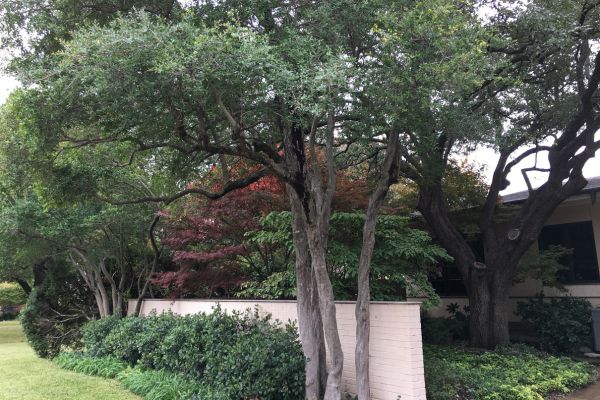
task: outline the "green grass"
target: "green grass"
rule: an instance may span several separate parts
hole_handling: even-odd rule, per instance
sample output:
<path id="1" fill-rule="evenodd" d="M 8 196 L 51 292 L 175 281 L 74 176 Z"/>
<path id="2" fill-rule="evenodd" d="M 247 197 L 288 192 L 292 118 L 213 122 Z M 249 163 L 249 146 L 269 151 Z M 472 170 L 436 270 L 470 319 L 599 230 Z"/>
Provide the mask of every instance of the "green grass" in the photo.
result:
<path id="1" fill-rule="evenodd" d="M 0 400 L 66 400 L 126 400 L 141 399 L 122 388 L 118 381 L 83 375 L 62 369 L 49 361 L 38 358 L 26 343 L 17 321 L 8 321 L 0 323 Z"/>

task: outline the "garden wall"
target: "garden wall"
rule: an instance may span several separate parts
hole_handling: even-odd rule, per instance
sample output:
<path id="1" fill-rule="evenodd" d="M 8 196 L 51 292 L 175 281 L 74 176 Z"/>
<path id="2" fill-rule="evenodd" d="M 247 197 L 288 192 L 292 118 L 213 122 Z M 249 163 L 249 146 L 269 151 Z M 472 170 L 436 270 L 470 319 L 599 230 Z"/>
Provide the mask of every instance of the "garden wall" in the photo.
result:
<path id="1" fill-rule="evenodd" d="M 372 398 L 378 400 L 426 400 L 420 318 L 420 302 L 372 302 L 371 310 L 370 371 Z M 140 314 L 145 315 L 153 311 L 160 313 L 166 311 L 184 315 L 202 312 L 210 313 L 215 305 L 220 304 L 221 308 L 227 311 L 252 309 L 257 306 L 260 314 L 271 314 L 273 318 L 284 322 L 297 320 L 296 303 L 293 301 L 234 301 L 226 300 L 218 301 L 181 299 L 183 300 L 144 300 Z M 356 324 L 354 314 L 355 302 L 336 302 L 338 324 L 344 355 L 344 368 L 343 379 L 346 391 L 354 394 L 356 389 L 354 356 Z M 135 310 L 135 300 L 129 302 L 129 311 Z"/>

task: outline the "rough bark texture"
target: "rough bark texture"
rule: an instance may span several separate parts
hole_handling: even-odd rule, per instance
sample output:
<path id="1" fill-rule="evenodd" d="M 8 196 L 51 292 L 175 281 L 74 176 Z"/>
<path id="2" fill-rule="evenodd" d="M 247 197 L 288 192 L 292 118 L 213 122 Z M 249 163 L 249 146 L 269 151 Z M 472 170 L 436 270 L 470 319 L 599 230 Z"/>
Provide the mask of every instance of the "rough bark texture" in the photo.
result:
<path id="1" fill-rule="evenodd" d="M 333 115 L 328 115 L 325 150 L 326 178 L 323 180 L 323 172 L 318 162 L 316 146 L 316 127 L 314 123 L 309 132 L 298 126 L 292 125 L 282 129 L 286 130 L 285 139 L 285 167 L 292 179 L 289 183 L 289 194 L 296 199 L 292 202 L 298 205 L 293 211 L 296 217 L 301 219 L 305 232 L 310 255 L 312 275 L 314 279 L 323 329 L 324 338 L 330 361 L 327 376 L 324 399 L 329 400 L 338 400 L 342 398 L 341 378 L 343 367 L 343 355 L 337 325 L 334 294 L 327 270 L 326 261 L 327 241 L 331 208 L 336 176 L 333 157 L 334 145 L 334 124 Z M 309 142 L 307 147 L 303 137 L 308 135 Z M 310 158 L 305 154 L 308 147 Z"/>
<path id="2" fill-rule="evenodd" d="M 293 223 L 293 239 L 295 251 L 295 271 L 297 286 L 297 308 L 300 339 L 306 360 L 305 369 L 305 397 L 310 400 L 319 400 L 323 392 L 325 383 L 322 377 L 326 378 L 325 351 L 323 337 L 323 331 L 315 279 L 310 267 L 308 240 L 302 218 L 302 206 L 293 192 L 289 197 L 292 211 Z"/>
<path id="3" fill-rule="evenodd" d="M 391 184 L 397 181 L 398 135 L 393 133 L 389 138 L 386 156 L 382 167 L 379 181 L 374 191 L 370 197 L 363 228 L 361 253 L 359 262 L 358 283 L 358 293 L 355 312 L 356 320 L 356 341 L 355 356 L 357 387 L 357 395 L 359 400 L 370 400 L 369 364 L 370 320 L 370 312 L 369 308 L 370 298 L 370 275 L 371 263 L 375 242 L 375 231 L 378 211 L 383 202 Z"/>

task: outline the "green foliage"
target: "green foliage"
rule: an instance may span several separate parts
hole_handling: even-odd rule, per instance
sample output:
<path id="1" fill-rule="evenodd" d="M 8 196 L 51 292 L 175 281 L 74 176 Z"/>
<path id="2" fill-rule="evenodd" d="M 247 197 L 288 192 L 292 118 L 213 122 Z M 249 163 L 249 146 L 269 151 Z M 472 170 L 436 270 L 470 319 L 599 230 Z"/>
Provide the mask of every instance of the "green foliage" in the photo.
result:
<path id="1" fill-rule="evenodd" d="M 80 327 L 96 314 L 91 295 L 79 276 L 73 273 L 65 264 L 53 263 L 48 269 L 47 274 L 41 286 L 32 291 L 25 307 L 21 312 L 20 317 L 21 324 L 27 340 L 38 356 L 45 358 L 52 358 L 58 355 L 62 348 L 79 348 L 81 336 Z"/>
<path id="2" fill-rule="evenodd" d="M 280 299 L 293 299 L 296 295 L 296 280 L 294 272 L 289 265 L 287 270 L 275 272 L 270 275 L 265 279 L 261 281 L 254 280 L 243 283 L 240 291 L 236 292 L 236 297 L 247 298 L 252 298 L 269 300 Z"/>
<path id="3" fill-rule="evenodd" d="M 573 250 L 557 245 L 550 245 L 547 249 L 543 249 L 539 251 L 530 251 L 524 255 L 520 262 L 517 273 L 513 281 L 517 282 L 521 282 L 528 278 L 541 280 L 544 286 L 551 286 L 559 289 L 566 290 L 562 284 L 558 281 L 559 273 L 568 268 L 560 262 L 564 256 L 572 254 Z"/>
<path id="4" fill-rule="evenodd" d="M 25 304 L 27 300 L 27 296 L 23 290 L 18 284 L 6 282 L 0 282 L 0 308 L 2 307 L 17 306 Z"/>
<path id="5" fill-rule="evenodd" d="M 376 236 L 371 275 L 371 294 L 373 300 L 402 300 L 408 296 L 429 298 L 426 305 L 436 304 L 439 299 L 428 282 L 427 276 L 439 260 L 451 260 L 450 256 L 440 247 L 432 243 L 431 239 L 426 232 L 408 227 L 408 218 L 394 215 L 380 215 L 377 222 Z M 327 258 L 328 268 L 337 299 L 354 299 L 357 292 L 357 279 L 364 219 L 364 214 L 336 212 L 332 215 L 329 236 Z M 291 216 L 289 212 L 270 213 L 263 221 L 263 230 L 249 234 L 249 240 L 265 243 L 276 243 L 284 247 L 292 247 L 291 230 Z M 288 271 L 280 272 L 264 281 L 247 283 L 240 296 L 257 297 L 265 295 L 269 298 L 279 298 L 289 295 L 292 287 L 293 272 L 290 264 Z"/>
<path id="6" fill-rule="evenodd" d="M 88 375 L 100 376 L 106 378 L 114 378 L 128 367 L 127 363 L 116 359 L 105 357 L 104 358 L 84 356 L 80 354 L 68 352 L 63 352 L 53 360 L 54 362 L 61 367 L 70 370 Z"/>
<path id="7" fill-rule="evenodd" d="M 85 325 L 83 337 L 86 357 L 112 357 L 133 367 L 148 368 L 161 372 L 154 377 L 168 381 L 172 379 L 196 380 L 227 399 L 250 398 L 277 399 L 301 399 L 304 392 L 304 359 L 295 327 L 273 325 L 268 317 L 262 318 L 253 312 L 226 314 L 217 308 L 213 313 L 184 316 L 166 314 L 93 321 Z M 130 378 L 133 385 L 141 384 L 139 389 L 132 390 L 136 393 L 143 391 L 151 376 L 144 376 L 134 370 Z M 164 390 L 169 386 L 165 382 Z"/>
<path id="8" fill-rule="evenodd" d="M 517 314 L 525 321 L 530 323 L 538 338 L 542 349 L 554 353 L 574 353 L 582 346 L 590 346 L 592 339 L 592 305 L 585 299 L 570 297 L 565 297 L 546 299 L 541 293 L 537 298 L 517 303 Z"/>
<path id="9" fill-rule="evenodd" d="M 561 394 L 567 393 L 594 381 L 595 375 L 590 364 L 552 356 L 538 352 L 525 346 L 511 346 L 481 353 L 453 347 L 425 346 L 424 354 L 427 394 L 428 400 L 453 400 L 459 398 L 463 400 L 543 400 L 547 395 L 556 393 Z"/>
<path id="10" fill-rule="evenodd" d="M 216 400 L 229 400 L 229 397 L 219 395 L 206 388 L 198 382 L 180 375 L 162 371 L 148 370 L 144 370 L 140 368 L 130 368 L 120 373 L 117 378 L 127 389 L 136 394 L 142 396 L 147 400 L 193 400 L 197 399 Z"/>
<path id="11" fill-rule="evenodd" d="M 464 306 L 462 310 L 459 305 L 455 303 L 451 303 L 446 308 L 449 314 L 449 317 L 429 317 L 426 313 L 421 320 L 422 328 L 423 341 L 427 343 L 439 345 L 448 344 L 456 340 L 464 341 L 469 339 L 469 306 Z"/>

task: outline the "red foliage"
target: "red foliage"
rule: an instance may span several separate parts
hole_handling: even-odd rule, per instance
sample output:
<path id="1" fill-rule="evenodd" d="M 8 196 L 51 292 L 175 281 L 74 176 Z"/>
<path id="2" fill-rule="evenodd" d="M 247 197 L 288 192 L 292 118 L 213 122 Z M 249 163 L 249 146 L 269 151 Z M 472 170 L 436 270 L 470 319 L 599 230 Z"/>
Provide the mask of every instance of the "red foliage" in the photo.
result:
<path id="1" fill-rule="evenodd" d="M 276 176 L 266 176 L 244 188 L 236 190 L 217 200 L 195 197 L 186 198 L 180 207 L 168 213 L 163 211 L 167 221 L 162 241 L 173 253 L 173 259 L 180 267 L 179 271 L 158 274 L 154 283 L 164 288 L 168 288 L 176 295 L 196 292 L 202 286 L 208 286 L 211 291 L 228 292 L 246 280 L 240 270 L 239 257 L 247 256 L 253 249 L 246 248 L 245 233 L 260 229 L 260 220 L 270 212 L 286 210 L 288 205 L 284 186 Z M 351 180 L 342 173 L 338 173 L 333 205 L 336 211 L 348 211 L 366 208 L 368 200 L 366 182 L 362 180 Z M 248 166 L 246 162 L 239 162 L 228 172 L 231 179 L 240 178 L 255 171 L 257 167 Z M 220 169 L 214 166 L 203 180 L 205 187 L 209 187 L 213 190 L 218 190 L 221 185 L 218 179 Z"/>

